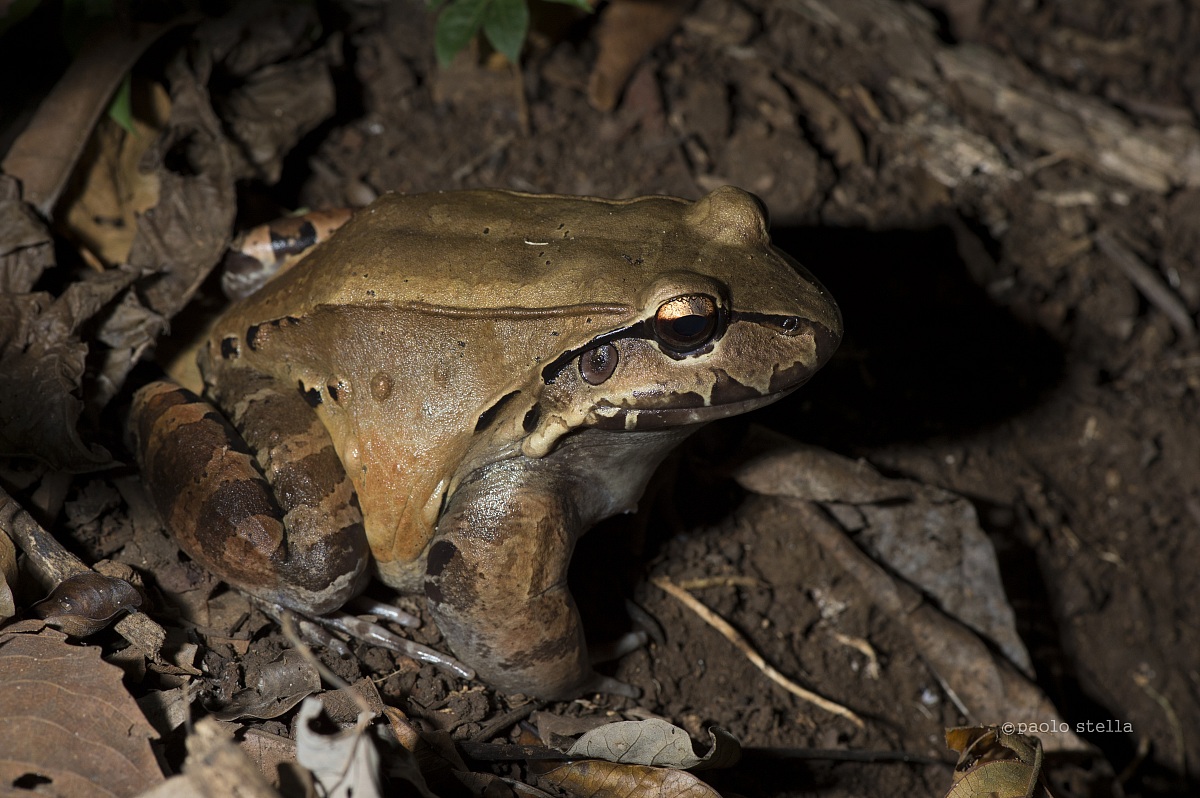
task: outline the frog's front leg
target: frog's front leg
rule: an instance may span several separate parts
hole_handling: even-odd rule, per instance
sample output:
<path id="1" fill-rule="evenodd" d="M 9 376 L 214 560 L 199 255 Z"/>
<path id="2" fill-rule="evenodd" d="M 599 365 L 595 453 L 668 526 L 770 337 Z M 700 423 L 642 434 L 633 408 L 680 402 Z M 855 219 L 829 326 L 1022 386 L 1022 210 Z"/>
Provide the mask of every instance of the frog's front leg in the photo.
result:
<path id="1" fill-rule="evenodd" d="M 567 572 L 575 542 L 589 524 L 545 470 L 531 476 L 517 461 L 506 461 L 474 475 L 458 488 L 438 525 L 437 536 L 428 553 L 426 587 L 429 608 L 452 651 L 477 672 L 479 678 L 500 689 L 552 699 L 574 698 L 589 690 L 636 697 L 636 688 L 592 671 L 579 615 L 567 584 Z"/>
<path id="2" fill-rule="evenodd" d="M 354 492 L 323 425 L 297 392 L 278 389 L 264 376 L 249 374 L 230 379 L 219 401 L 230 409 L 236 431 L 212 405 L 173 383 L 162 381 L 145 386 L 135 395 L 132 413 L 137 457 L 149 490 L 172 534 L 190 557 L 229 583 L 261 600 L 309 615 L 319 615 L 336 609 L 362 589 L 368 578 L 369 550 Z"/>

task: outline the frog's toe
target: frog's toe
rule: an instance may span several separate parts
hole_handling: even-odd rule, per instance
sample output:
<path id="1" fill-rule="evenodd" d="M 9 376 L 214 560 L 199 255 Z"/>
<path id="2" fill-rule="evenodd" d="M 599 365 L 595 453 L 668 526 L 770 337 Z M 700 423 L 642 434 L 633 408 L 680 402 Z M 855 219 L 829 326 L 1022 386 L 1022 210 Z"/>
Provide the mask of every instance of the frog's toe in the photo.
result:
<path id="1" fill-rule="evenodd" d="M 640 698 L 642 694 L 641 689 L 633 685 L 615 678 L 594 673 L 591 680 L 585 684 L 584 692 L 596 692 L 634 699 Z"/>
<path id="2" fill-rule="evenodd" d="M 362 596 L 357 596 L 346 605 L 359 614 L 374 615 L 405 627 L 418 627 L 421 623 L 419 618 L 391 604 Z"/>
<path id="3" fill-rule="evenodd" d="M 346 642 L 334 634 L 331 630 L 316 622 L 307 616 L 293 616 L 296 627 L 302 640 L 311 645 L 328 648 L 340 657 L 344 658 L 349 657 L 352 653 Z M 282 621 L 281 617 L 277 616 L 277 620 Z M 277 613 L 268 613 L 274 616 Z"/>
<path id="4" fill-rule="evenodd" d="M 442 668 L 464 679 L 474 679 L 475 672 L 452 657 L 410 640 L 400 637 L 381 625 L 341 611 L 337 611 L 313 619 L 325 626 L 348 635 L 366 643 L 388 649 L 420 661 L 426 662 Z"/>
<path id="5" fill-rule="evenodd" d="M 347 657 L 352 653 L 344 638 L 349 637 L 371 645 L 378 646 L 442 668 L 464 679 L 475 679 L 474 671 L 448 655 L 397 635 L 381 625 L 340 610 L 322 615 L 305 614 L 262 602 L 255 602 L 262 610 L 282 624 L 286 616 L 293 619 L 302 638 L 307 642 L 328 648 L 340 656 Z M 414 617 L 388 604 L 384 610 L 379 603 L 369 601 L 354 605 L 371 613 L 407 625 L 416 625 Z"/>
<path id="6" fill-rule="evenodd" d="M 628 632 L 616 639 L 596 645 L 588 645 L 589 660 L 594 663 L 602 663 L 614 661 L 646 646 L 650 638 L 647 632 L 642 629 Z"/>

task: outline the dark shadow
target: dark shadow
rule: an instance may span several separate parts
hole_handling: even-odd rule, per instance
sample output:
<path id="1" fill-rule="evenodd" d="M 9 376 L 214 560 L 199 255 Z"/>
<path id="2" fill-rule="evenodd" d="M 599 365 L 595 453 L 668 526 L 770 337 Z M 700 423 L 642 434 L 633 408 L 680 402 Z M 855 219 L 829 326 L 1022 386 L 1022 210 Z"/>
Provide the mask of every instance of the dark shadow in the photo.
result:
<path id="1" fill-rule="evenodd" d="M 925 230 L 876 232 L 855 229 L 797 228 L 772 231 L 773 241 L 817 275 L 840 304 L 846 329 L 844 341 L 830 364 L 796 395 L 755 414 L 755 420 L 814 443 L 841 450 L 928 439 L 932 436 L 971 432 L 1009 418 L 1029 408 L 1061 379 L 1065 359 L 1060 346 L 1042 331 L 1024 324 L 992 301 L 983 288 L 974 281 L 958 252 L 954 231 L 946 225 Z"/>

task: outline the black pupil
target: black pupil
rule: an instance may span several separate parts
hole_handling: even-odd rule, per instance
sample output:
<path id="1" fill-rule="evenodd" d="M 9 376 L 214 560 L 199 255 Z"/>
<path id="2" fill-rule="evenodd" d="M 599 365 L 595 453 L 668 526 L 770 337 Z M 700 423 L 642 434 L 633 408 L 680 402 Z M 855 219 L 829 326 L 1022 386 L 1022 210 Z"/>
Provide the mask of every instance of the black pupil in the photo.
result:
<path id="1" fill-rule="evenodd" d="M 693 314 L 680 317 L 672 321 L 672 330 L 675 335 L 682 339 L 688 339 L 696 337 L 704 332 L 708 321 L 707 317 L 699 315 Z"/>

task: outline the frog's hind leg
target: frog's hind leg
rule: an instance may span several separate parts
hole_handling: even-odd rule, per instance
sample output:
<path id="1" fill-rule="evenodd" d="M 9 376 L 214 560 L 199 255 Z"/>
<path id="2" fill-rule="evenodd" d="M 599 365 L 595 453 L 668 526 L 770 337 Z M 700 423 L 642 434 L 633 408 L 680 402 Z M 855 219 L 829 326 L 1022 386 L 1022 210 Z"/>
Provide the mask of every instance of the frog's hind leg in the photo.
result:
<path id="1" fill-rule="evenodd" d="M 163 381 L 148 384 L 135 395 L 132 414 L 137 456 L 146 484 L 173 536 L 192 558 L 229 583 L 262 600 L 307 614 L 321 614 L 335 609 L 361 590 L 368 578 L 369 552 L 356 497 L 324 428 L 300 395 L 275 389 L 268 382 L 249 379 L 221 402 L 232 409 L 237 431 L 210 404 L 174 383 Z"/>
<path id="2" fill-rule="evenodd" d="M 143 387 L 134 397 L 132 414 L 135 448 L 144 479 L 168 527 L 186 553 L 216 575 L 259 600 L 267 612 L 278 617 L 280 608 L 297 611 L 309 636 L 346 654 L 342 641 L 315 628 L 312 623 L 438 666 L 467 679 L 475 674 L 454 659 L 396 635 L 379 625 L 336 610 L 362 590 L 369 578 L 369 550 L 356 495 L 324 427 L 299 393 L 279 389 L 271 380 L 251 373 L 222 380 L 223 390 L 217 398 L 231 412 L 232 426 L 211 404 L 174 383 L 160 380 Z"/>

